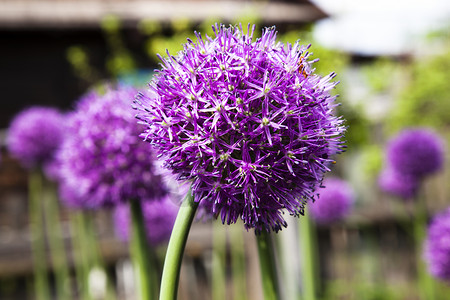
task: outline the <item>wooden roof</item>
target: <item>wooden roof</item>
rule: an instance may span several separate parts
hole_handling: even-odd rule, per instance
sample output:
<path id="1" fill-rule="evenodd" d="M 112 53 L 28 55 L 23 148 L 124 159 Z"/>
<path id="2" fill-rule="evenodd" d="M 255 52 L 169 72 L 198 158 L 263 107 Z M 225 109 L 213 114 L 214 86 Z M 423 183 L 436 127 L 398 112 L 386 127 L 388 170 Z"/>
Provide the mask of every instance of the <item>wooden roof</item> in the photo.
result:
<path id="1" fill-rule="evenodd" d="M 239 1 L 235 0 L 219 1 L 208 1 L 202 0 L 190 1 L 174 0 L 170 1 L 132 0 L 50 0 L 0 0 L 0 28 L 9 28 L 13 29 L 26 28 L 70 28 L 99 27 L 99 22 L 103 17 L 111 14 L 120 18 L 125 26 L 134 25 L 140 20 L 147 19 L 164 22 L 182 18 L 200 22 L 208 18 L 216 18 L 222 21 L 233 21 L 239 16 L 243 16 L 246 12 L 260 17 L 263 23 L 284 24 L 299 24 L 312 22 L 327 16 L 323 11 L 307 0 L 291 1 Z"/>

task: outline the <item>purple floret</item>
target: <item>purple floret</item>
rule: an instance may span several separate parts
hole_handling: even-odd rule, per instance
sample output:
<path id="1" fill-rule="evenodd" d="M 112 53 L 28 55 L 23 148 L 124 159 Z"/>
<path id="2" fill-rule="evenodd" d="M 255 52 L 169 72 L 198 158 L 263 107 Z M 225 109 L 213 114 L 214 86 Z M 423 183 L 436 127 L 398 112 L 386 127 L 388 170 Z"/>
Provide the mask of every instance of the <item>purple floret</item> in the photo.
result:
<path id="1" fill-rule="evenodd" d="M 436 172 L 442 168 L 444 161 L 444 142 L 442 138 L 431 130 L 423 128 L 415 128 L 413 129 L 406 129 L 399 133 L 388 145 L 387 153 L 388 161 L 391 167 L 397 172 L 404 175 L 419 178 Z"/>
<path id="2" fill-rule="evenodd" d="M 284 44 L 276 41 L 277 33 L 274 28 L 265 29 L 261 38 L 253 39 L 253 31 L 250 27 L 246 35 L 240 27 L 227 27 L 217 24 L 214 28 L 215 36 L 203 38 L 197 33 L 197 42 L 189 41 L 177 56 L 161 57 L 162 65 L 150 83 L 148 91 L 137 96 L 135 102 L 138 111 L 137 118 L 148 128 L 140 135 L 158 150 L 158 154 L 165 160 L 165 165 L 179 180 L 191 182 L 194 199 L 212 215 L 221 218 L 222 222 L 230 224 L 241 218 L 246 228 L 254 228 L 258 231 L 280 230 L 286 223 L 282 215 L 284 210 L 293 215 L 303 214 L 304 203 L 314 199 L 316 189 L 333 160 L 332 155 L 341 152 L 343 147 L 341 139 L 345 130 L 342 119 L 334 115 L 335 99 L 329 92 L 338 83 L 330 81 L 335 77 L 334 73 L 324 77 L 313 74 L 308 46 Z"/>
<path id="3" fill-rule="evenodd" d="M 381 189 L 386 192 L 406 200 L 413 198 L 416 194 L 418 190 L 419 186 L 419 181 L 414 177 L 406 175 L 399 173 L 392 169 L 391 167 L 383 169 L 379 176 L 378 183 Z"/>
<path id="4" fill-rule="evenodd" d="M 166 198 L 166 199 L 159 201 L 150 201 L 142 202 L 142 211 L 148 240 L 151 246 L 155 247 L 168 240 L 171 234 L 174 223 L 178 210 L 178 206 Z M 115 208 L 114 217 L 116 232 L 119 237 L 124 241 L 128 241 L 130 237 L 130 229 L 131 225 L 130 214 L 130 205 L 122 204 Z"/>
<path id="5" fill-rule="evenodd" d="M 435 216 L 428 228 L 427 236 L 425 241 L 424 254 L 424 258 L 427 263 L 429 271 L 435 277 L 450 283 L 450 207 L 443 212 Z"/>
<path id="6" fill-rule="evenodd" d="M 63 140 L 64 130 L 64 119 L 63 115 L 59 110 L 52 108 L 35 106 L 22 111 L 13 119 L 8 130 L 7 143 L 8 149 L 12 156 L 19 160 L 24 167 L 28 168 L 41 167 L 50 162 L 54 159 L 54 155 Z"/>
<path id="7" fill-rule="evenodd" d="M 354 198 L 355 198 L 353 190 L 349 184 L 345 181 L 337 178 L 326 178 L 323 183 L 324 187 L 318 191 L 320 195 L 316 202 L 312 203 L 309 207 L 311 212 L 311 215 L 316 222 L 321 223 L 329 223 L 343 219 L 350 213 L 354 203 Z"/>
<path id="8" fill-rule="evenodd" d="M 139 132 L 143 130 L 142 126 L 137 124 L 130 104 L 136 92 L 134 88 L 119 88 L 115 90 L 108 87 L 104 95 L 93 91 L 82 98 L 77 105 L 75 111 L 70 115 L 66 134 L 68 137 L 64 142 L 58 154 L 58 160 L 60 164 L 60 170 L 58 175 L 61 181 L 60 190 L 63 201 L 68 205 L 81 208 L 94 208 L 113 205 L 135 199 L 159 199 L 167 194 L 167 189 L 154 163 L 155 159 L 151 147 L 137 136 Z"/>

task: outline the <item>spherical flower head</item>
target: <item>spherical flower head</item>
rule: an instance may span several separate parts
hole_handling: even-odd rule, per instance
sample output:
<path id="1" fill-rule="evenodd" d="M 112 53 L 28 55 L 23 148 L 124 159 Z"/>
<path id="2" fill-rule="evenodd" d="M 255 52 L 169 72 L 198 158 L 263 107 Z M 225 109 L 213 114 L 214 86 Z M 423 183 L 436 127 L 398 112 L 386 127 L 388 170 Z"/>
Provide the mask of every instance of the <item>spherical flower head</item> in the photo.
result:
<path id="1" fill-rule="evenodd" d="M 435 277 L 450 283 L 450 207 L 443 212 L 435 216 L 432 220 L 428 228 L 427 235 L 424 246 L 424 258 L 428 266 L 429 272 Z"/>
<path id="2" fill-rule="evenodd" d="M 160 201 L 150 201 L 142 202 L 142 210 L 148 241 L 151 246 L 155 247 L 168 240 L 171 234 L 172 230 L 178 210 L 178 206 L 174 204 L 170 199 L 166 198 Z M 130 228 L 131 224 L 130 213 L 130 205 L 123 204 L 116 206 L 114 213 L 115 232 L 122 240 L 127 241 L 130 239 Z"/>
<path id="3" fill-rule="evenodd" d="M 424 128 L 413 128 L 404 130 L 398 134 L 395 138 L 390 141 L 387 151 L 387 156 L 389 163 L 395 171 L 402 174 L 419 178 L 433 173 L 442 168 L 444 161 L 444 142 L 442 138 L 431 130 Z"/>
<path id="4" fill-rule="evenodd" d="M 378 181 L 379 187 L 384 191 L 388 193 L 396 196 L 406 200 L 411 199 L 415 196 L 418 190 L 419 186 L 419 181 L 414 176 L 405 175 L 394 170 L 390 167 L 386 167 L 388 168 L 383 169 L 379 176 Z"/>
<path id="5" fill-rule="evenodd" d="M 191 181 L 194 199 L 211 214 L 230 224 L 241 218 L 246 228 L 254 228 L 258 231 L 277 231 L 287 224 L 282 215 L 284 210 L 293 215 L 303 213 L 304 203 L 316 197 L 314 191 L 332 162 L 332 155 L 342 151 L 343 120 L 333 115 L 335 97 L 328 92 L 338 84 L 330 81 L 335 75 L 323 77 L 313 74 L 308 46 L 283 44 L 276 41 L 277 33 L 274 28 L 264 29 L 261 38 L 253 39 L 253 30 L 249 27 L 246 35 L 240 27 L 217 25 L 213 29 L 216 36 L 203 38 L 197 33 L 197 42 L 189 41 L 178 55 L 161 58 L 163 64 L 150 83 L 148 91 L 137 96 L 135 102 L 138 113 L 137 117 L 148 127 L 141 136 L 158 149 L 158 153 L 165 159 L 165 165 L 181 180 Z"/>
<path id="6" fill-rule="evenodd" d="M 28 168 L 39 167 L 44 165 L 53 159 L 57 149 L 63 141 L 64 129 L 64 120 L 63 115 L 59 110 L 48 107 L 35 106 L 24 110 L 15 116 L 10 125 L 7 137 L 7 145 L 11 155 L 18 159 L 24 167 Z"/>
<path id="7" fill-rule="evenodd" d="M 345 218 L 350 212 L 353 206 L 355 197 L 352 187 L 345 181 L 337 178 L 328 178 L 323 181 L 324 187 L 319 192 L 320 195 L 317 201 L 309 205 L 311 215 L 316 222 L 325 224 L 334 222 Z"/>
<path id="8" fill-rule="evenodd" d="M 163 196 L 168 192 L 160 176 L 156 171 L 155 160 L 150 146 L 138 137 L 138 132 L 142 131 L 142 127 L 136 123 L 131 105 L 136 90 L 131 87 L 114 89 L 108 87 L 104 94 L 90 92 L 79 101 L 75 110 L 69 117 L 67 136 L 58 154 L 58 160 L 60 164 L 59 176 L 61 184 L 60 190 L 63 201 L 68 205 L 81 208 L 94 208 L 113 205 L 133 199 L 155 199 Z"/>

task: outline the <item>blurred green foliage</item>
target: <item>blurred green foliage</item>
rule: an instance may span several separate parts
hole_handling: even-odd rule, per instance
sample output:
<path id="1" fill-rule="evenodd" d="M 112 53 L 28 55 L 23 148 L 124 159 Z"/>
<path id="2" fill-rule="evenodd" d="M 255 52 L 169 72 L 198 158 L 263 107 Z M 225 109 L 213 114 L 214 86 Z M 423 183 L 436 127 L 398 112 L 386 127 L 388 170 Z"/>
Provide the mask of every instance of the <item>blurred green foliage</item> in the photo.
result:
<path id="1" fill-rule="evenodd" d="M 68 48 L 66 52 L 66 56 L 68 61 L 71 65 L 76 75 L 80 78 L 88 82 L 93 83 L 99 80 L 99 76 L 96 70 L 91 67 L 87 51 L 84 47 L 80 46 L 73 46 Z"/>
<path id="2" fill-rule="evenodd" d="M 172 56 L 183 49 L 183 44 L 186 42 L 187 38 L 193 39 L 195 36 L 192 30 L 190 29 L 192 25 L 191 25 L 189 20 L 184 19 L 180 19 L 171 23 L 172 34 L 169 36 L 164 34 L 162 30 L 157 31 L 153 30 L 154 31 L 148 30 L 149 26 L 143 27 L 144 31 L 142 33 L 150 35 L 145 44 L 146 52 L 149 57 L 156 62 L 157 60 L 157 54 L 163 56 L 167 56 L 166 51 L 170 51 L 169 52 Z"/>
<path id="3" fill-rule="evenodd" d="M 338 299 L 355 300 L 404 300 L 407 294 L 404 288 L 398 286 L 383 284 L 368 283 L 363 281 L 355 282 L 346 282 L 342 280 L 330 281 L 326 288 L 324 296 L 321 300 L 334 300 Z"/>
<path id="4" fill-rule="evenodd" d="M 427 126 L 439 129 L 450 126 L 450 85 L 448 81 L 450 77 L 450 49 L 449 44 L 443 53 L 429 57 L 421 58 L 412 62 L 407 70 L 405 75 L 408 79 L 407 85 L 402 89 L 397 98 L 395 106 L 389 115 L 386 121 L 386 128 L 389 134 L 408 126 Z"/>
<path id="5" fill-rule="evenodd" d="M 371 125 L 370 121 L 366 118 L 362 106 L 353 106 L 346 103 L 345 98 L 341 97 L 337 101 L 344 104 L 338 107 L 338 114 L 344 117 L 346 126 L 348 127 L 345 136 L 346 144 L 349 150 L 352 151 L 352 149 L 359 150 L 360 147 L 363 147 L 369 143 L 370 143 L 370 135 L 369 133 Z"/>
<path id="6" fill-rule="evenodd" d="M 367 143 L 360 148 L 361 154 L 361 161 L 365 163 L 361 166 L 362 170 L 362 174 L 366 174 L 365 175 L 369 181 L 373 181 L 379 173 L 383 167 L 384 155 L 384 150 L 382 146 L 374 143 L 370 144 Z"/>
<path id="7" fill-rule="evenodd" d="M 389 283 L 370 283 L 360 280 L 349 281 L 341 280 L 335 280 L 327 282 L 323 295 L 319 300 L 335 300 L 339 299 L 352 300 L 395 300 L 418 299 L 418 292 L 416 287 L 406 283 L 401 284 Z M 436 296 L 435 300 L 444 300 L 448 299 L 449 287 L 442 283 L 436 283 Z"/>
<path id="8" fill-rule="evenodd" d="M 183 45 L 189 39 L 196 41 L 195 30 L 199 32 L 204 38 L 205 35 L 212 36 L 213 34 L 212 26 L 216 23 L 221 23 L 220 19 L 214 17 L 210 17 L 197 25 L 186 19 L 179 19 L 172 21 L 168 29 L 168 33 L 164 31 L 161 26 L 150 20 L 142 20 L 137 28 L 144 34 L 148 36 L 148 38 L 145 44 L 146 52 L 149 58 L 157 62 L 157 54 L 163 56 L 167 56 L 167 51 L 172 55 L 176 55 L 179 51 L 183 50 Z M 242 16 L 237 16 L 236 20 L 233 21 L 232 24 L 237 24 L 241 23 L 245 32 L 249 23 L 258 25 L 259 21 L 259 18 L 251 12 L 243 12 Z M 255 35 L 258 36 L 260 31 L 259 26 L 256 26 Z"/>
<path id="9" fill-rule="evenodd" d="M 131 53 L 128 49 L 124 44 L 120 31 L 122 26 L 120 20 L 115 16 L 111 15 L 104 18 L 101 23 L 102 28 L 111 53 L 106 59 L 106 65 L 107 69 L 114 78 L 122 74 L 127 73 L 133 72 L 137 67 L 134 59 Z"/>
<path id="10" fill-rule="evenodd" d="M 363 72 L 372 91 L 376 93 L 387 92 L 400 82 L 394 80 L 402 71 L 402 66 L 398 63 L 387 57 L 381 57 L 371 64 L 363 67 Z"/>
<path id="11" fill-rule="evenodd" d="M 160 23 L 161 22 L 156 21 L 152 19 L 143 19 L 138 23 L 138 27 L 137 27 L 139 31 L 146 35 L 151 35 L 156 34 L 162 31 L 162 27 Z"/>
<path id="12" fill-rule="evenodd" d="M 105 59 L 105 64 L 110 80 L 114 80 L 125 74 L 132 73 L 136 70 L 137 66 L 131 53 L 124 43 L 120 33 L 122 26 L 120 20 L 114 16 L 107 16 L 102 20 L 101 25 L 110 53 Z M 91 85 L 101 85 L 102 75 L 101 77 L 101 72 L 93 67 L 89 59 L 89 51 L 85 46 L 75 45 L 68 48 L 66 52 L 66 56 L 74 71 L 77 76 Z"/>

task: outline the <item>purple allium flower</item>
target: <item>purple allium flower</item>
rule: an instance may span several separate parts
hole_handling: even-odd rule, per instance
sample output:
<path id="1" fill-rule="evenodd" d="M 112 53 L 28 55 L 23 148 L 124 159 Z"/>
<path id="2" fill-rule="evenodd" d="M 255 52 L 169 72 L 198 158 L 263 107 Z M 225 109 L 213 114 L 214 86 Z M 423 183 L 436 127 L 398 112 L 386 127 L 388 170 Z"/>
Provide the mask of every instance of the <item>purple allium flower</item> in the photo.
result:
<path id="1" fill-rule="evenodd" d="M 320 195 L 316 202 L 313 203 L 309 206 L 313 219 L 319 223 L 330 223 L 341 219 L 348 215 L 350 212 L 354 203 L 354 198 L 355 198 L 353 190 L 349 184 L 345 181 L 337 178 L 326 178 L 323 183 L 324 187 L 319 192 Z"/>
<path id="2" fill-rule="evenodd" d="M 424 246 L 424 258 L 428 266 L 429 272 L 434 276 L 450 283 L 450 208 L 449 208 L 434 217 L 429 225 L 427 235 Z"/>
<path id="3" fill-rule="evenodd" d="M 23 166 L 29 168 L 42 166 L 53 160 L 55 153 L 57 149 L 63 141 L 64 127 L 64 121 L 63 114 L 55 108 L 35 106 L 24 110 L 15 116 L 10 125 L 7 137 L 7 145 L 11 154 L 21 162 Z"/>
<path id="4" fill-rule="evenodd" d="M 144 128 L 136 123 L 130 103 L 137 91 L 132 88 L 119 88 L 115 90 L 108 88 L 104 95 L 95 92 L 91 92 L 82 98 L 69 118 L 67 136 L 58 154 L 58 160 L 60 164 L 61 195 L 66 204 L 77 207 L 90 208 L 112 205 L 134 199 L 157 199 L 167 194 L 167 190 L 155 165 L 151 147 L 136 135 Z"/>
<path id="5" fill-rule="evenodd" d="M 389 167 L 383 169 L 379 176 L 378 183 L 381 189 L 386 192 L 405 199 L 409 199 L 413 198 L 416 194 L 419 187 L 419 181 L 415 177 L 402 174 L 396 171 Z"/>
<path id="6" fill-rule="evenodd" d="M 333 115 L 335 97 L 328 93 L 338 83 L 330 81 L 335 77 L 334 73 L 324 77 L 313 74 L 308 46 L 283 44 L 276 41 L 277 33 L 274 28 L 264 29 L 261 39 L 252 39 L 254 27 L 245 35 L 241 27 L 227 27 L 217 24 L 214 28 L 215 36 L 203 38 L 198 33 L 196 43 L 190 40 L 176 57 L 161 58 L 163 65 L 150 82 L 148 92 L 139 94 L 135 101 L 138 111 L 137 117 L 148 127 L 141 136 L 159 150 L 158 154 L 165 158 L 165 166 L 175 174 L 178 180 L 191 181 L 194 199 L 225 223 L 234 223 L 241 217 L 246 228 L 277 231 L 286 225 L 282 210 L 286 209 L 290 214 L 297 215 L 303 212 L 304 203 L 314 198 L 314 191 L 333 160 L 331 156 L 342 151 L 343 120 Z"/>
<path id="7" fill-rule="evenodd" d="M 155 247 L 168 240 L 171 234 L 175 219 L 177 214 L 178 208 L 172 201 L 167 198 L 160 201 L 148 201 L 142 202 L 142 211 L 148 239 L 150 244 Z M 114 217 L 116 232 L 121 239 L 125 241 L 129 241 L 131 223 L 130 216 L 130 205 L 122 204 L 115 207 Z"/>
<path id="8" fill-rule="evenodd" d="M 435 172 L 442 168 L 444 160 L 444 141 L 440 136 L 428 129 L 422 128 L 417 128 L 413 129 L 407 129 L 402 131 L 393 139 L 389 143 L 387 151 L 387 156 L 390 166 L 398 172 L 402 174 L 419 178 Z"/>

